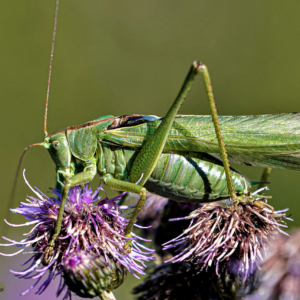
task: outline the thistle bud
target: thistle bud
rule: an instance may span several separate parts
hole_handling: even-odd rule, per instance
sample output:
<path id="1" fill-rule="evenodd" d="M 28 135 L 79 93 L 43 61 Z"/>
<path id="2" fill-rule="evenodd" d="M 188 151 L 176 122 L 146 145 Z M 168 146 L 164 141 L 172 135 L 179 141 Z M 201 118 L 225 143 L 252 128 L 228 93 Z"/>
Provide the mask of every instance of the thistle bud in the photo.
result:
<path id="1" fill-rule="evenodd" d="M 92 298 L 100 295 L 100 299 L 107 300 L 114 299 L 110 292 L 122 284 L 126 277 L 126 268 L 117 261 L 107 257 L 100 256 L 83 251 L 76 251 L 65 257 L 63 264 L 63 269 L 65 282 L 69 289 L 70 290 L 79 296 L 85 298 Z"/>
<path id="2" fill-rule="evenodd" d="M 256 264 L 254 264 L 252 272 L 249 272 L 246 278 L 244 272 L 240 270 L 240 263 L 235 257 L 230 257 L 228 260 L 219 266 L 219 274 L 214 273 L 212 276 L 212 285 L 217 293 L 225 299 L 241 299 L 246 296 L 254 292 L 258 287 L 260 271 Z"/>

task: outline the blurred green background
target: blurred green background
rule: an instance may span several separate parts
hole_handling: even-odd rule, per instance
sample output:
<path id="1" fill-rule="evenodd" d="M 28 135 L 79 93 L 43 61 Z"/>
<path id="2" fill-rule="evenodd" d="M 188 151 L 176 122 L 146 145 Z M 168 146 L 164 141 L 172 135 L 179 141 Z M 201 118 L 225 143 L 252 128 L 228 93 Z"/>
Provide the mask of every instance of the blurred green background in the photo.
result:
<path id="1" fill-rule="evenodd" d="M 155 0 L 109 1 L 89 0 L 63 0 L 60 5 L 50 96 L 48 133 L 89 121 L 106 114 L 120 115 L 132 113 L 162 115 L 166 113 L 178 91 L 193 60 L 200 60 L 208 65 L 211 76 L 220 115 L 238 115 L 295 112 L 300 111 L 300 59 L 300 2 L 293 0 L 287 1 L 255 0 L 249 1 Z M 55 4 L 54 0 L 32 0 L 20 1 L 2 0 L 0 12 L 0 71 L 1 153 L 2 171 L 0 175 L 1 189 L 1 200 L 0 221 L 4 218 L 8 207 L 15 206 L 31 192 L 20 177 L 14 204 L 8 203 L 18 161 L 24 148 L 30 144 L 43 141 L 43 121 Z M 271 177 L 270 193 L 274 198 L 269 202 L 277 209 L 289 207 L 295 221 L 290 226 L 300 226 L 299 195 L 300 172 L 280 170 L 274 170 Z M 22 167 L 27 169 L 26 175 L 30 183 L 45 191 L 54 184 L 55 178 L 54 166 L 46 150 L 37 147 L 30 150 L 25 157 Z M 0 295 L 0 299 L 19 299 L 19 294 L 31 284 L 32 280 L 18 280 L 9 273 L 9 269 L 21 270 L 20 263 L 26 259 L 22 256 L 11 258 L 1 258 L 0 280 L 6 289 Z M 210 114 L 202 80 L 198 77 L 180 113 L 185 114 Z M 118 300 L 134 299 L 129 290 L 138 283 L 130 279 L 115 293 Z M 261 169 L 242 166 L 234 166 L 250 180 L 259 180 Z M 50 287 L 44 295 L 44 299 L 54 299 L 57 283 Z M 8 230 L 9 237 L 20 240 L 24 230 Z M 21 223 L 23 218 L 10 215 L 10 222 Z M 32 292 L 21 299 L 39 299 Z M 13 249 L 1 248 L 1 252 L 13 252 Z"/>

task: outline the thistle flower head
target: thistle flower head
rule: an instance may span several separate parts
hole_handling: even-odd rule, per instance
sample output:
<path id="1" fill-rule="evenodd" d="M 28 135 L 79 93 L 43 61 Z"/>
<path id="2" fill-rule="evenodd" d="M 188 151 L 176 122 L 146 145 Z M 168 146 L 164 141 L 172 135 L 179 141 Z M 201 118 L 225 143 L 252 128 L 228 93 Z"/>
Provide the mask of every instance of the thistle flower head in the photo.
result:
<path id="1" fill-rule="evenodd" d="M 231 205 L 225 207 L 212 203 L 206 204 L 191 213 L 186 219 L 191 220 L 190 225 L 183 233 L 174 239 L 164 244 L 164 249 L 176 248 L 177 254 L 169 260 L 175 262 L 190 261 L 200 266 L 204 269 L 214 264 L 216 268 L 216 273 L 219 274 L 219 264 L 227 261 L 230 259 L 234 259 L 239 262 L 237 272 L 244 273 L 244 280 L 246 280 L 248 273 L 253 271 L 257 262 L 261 261 L 264 254 L 267 243 L 273 235 L 282 231 L 279 227 L 287 227 L 282 220 L 285 216 L 287 210 L 275 211 L 268 205 L 260 201 L 248 202 Z M 279 217 L 279 220 L 274 219 Z"/>
<path id="2" fill-rule="evenodd" d="M 114 202 L 123 195 L 110 199 L 98 197 L 98 193 L 102 187 L 101 185 L 94 193 L 86 184 L 83 188 L 77 187 L 71 188 L 68 197 L 64 212 L 61 231 L 55 242 L 52 255 L 45 260 L 45 251 L 53 235 L 59 209 L 61 197 L 60 192 L 54 189 L 52 190 L 57 197 L 48 197 L 36 188 L 31 187 L 24 176 L 25 181 L 37 197 L 29 196 L 26 203 L 21 203 L 19 207 L 10 211 L 25 216 L 28 221 L 24 224 L 20 225 L 11 224 L 6 221 L 10 226 L 21 226 L 34 225 L 27 235 L 27 238 L 19 242 L 6 238 L 11 244 L 0 244 L 2 246 L 19 246 L 23 249 L 13 254 L 8 254 L 0 253 L 5 256 L 13 256 L 31 247 L 33 248 L 33 254 L 27 263 L 32 262 L 30 267 L 25 270 L 20 272 L 12 271 L 17 276 L 21 278 L 31 278 L 36 279 L 35 284 L 21 294 L 25 294 L 34 288 L 49 270 L 49 275 L 35 293 L 40 294 L 47 288 L 54 276 L 62 274 L 64 263 L 64 258 L 76 251 L 83 250 L 88 254 L 96 256 L 100 260 L 104 259 L 108 263 L 112 262 L 118 266 L 123 267 L 137 277 L 135 273 L 144 274 L 143 268 L 145 267 L 144 261 L 155 259 L 150 255 L 153 251 L 139 244 L 137 240 L 139 238 L 133 232 L 131 238 L 125 236 L 125 229 L 129 221 L 121 216 L 122 210 L 127 207 L 120 207 Z M 61 284 L 57 292 L 57 296 L 61 294 L 66 285 L 62 279 Z M 130 240 L 132 248 L 131 252 L 128 251 L 127 242 Z M 70 290 L 67 290 L 65 300 L 70 296 Z"/>
<path id="3" fill-rule="evenodd" d="M 148 276 L 142 284 L 134 288 L 133 294 L 139 294 L 137 300 L 162 300 L 185 299 L 189 299 L 193 300 L 198 299 L 213 299 L 215 300 L 222 299 L 214 290 L 211 284 L 211 274 L 210 270 L 207 272 L 200 272 L 195 265 L 189 262 L 181 262 L 172 264 L 170 263 L 160 265 Z"/>
<path id="4" fill-rule="evenodd" d="M 94 254 L 86 252 L 82 250 L 75 250 L 63 259 L 63 275 L 66 284 L 71 291 L 84 298 L 92 298 L 100 295 L 100 299 L 109 299 L 110 292 L 122 284 L 126 277 L 126 270 L 119 262 L 112 259 L 106 261 L 103 256 L 98 256 Z"/>
<path id="5" fill-rule="evenodd" d="M 260 285 L 258 292 L 246 299 L 257 300 L 264 300 L 279 299 L 292 300 L 299 299 L 300 295 L 300 231 L 297 231 L 293 236 L 289 237 L 280 234 L 270 245 L 270 250 L 265 260 L 261 266 L 263 275 L 261 276 Z"/>

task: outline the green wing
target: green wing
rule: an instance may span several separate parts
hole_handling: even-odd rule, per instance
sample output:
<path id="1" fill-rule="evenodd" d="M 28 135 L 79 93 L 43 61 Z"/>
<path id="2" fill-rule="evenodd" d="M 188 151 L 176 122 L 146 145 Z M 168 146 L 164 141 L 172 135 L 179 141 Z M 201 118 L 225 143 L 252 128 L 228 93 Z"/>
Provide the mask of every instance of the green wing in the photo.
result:
<path id="1" fill-rule="evenodd" d="M 236 116 L 219 116 L 222 134 L 231 163 L 232 162 L 265 167 L 292 169 L 300 169 L 300 113 L 288 113 L 288 114 Z M 184 151 L 205 152 L 215 154 L 219 154 L 219 149 L 211 116 L 178 115 L 174 122 L 165 147 L 163 152 Z M 141 147 L 147 136 L 153 134 L 160 123 L 160 119 L 135 126 L 118 128 L 106 131 L 101 140 L 112 142 L 124 146 L 137 147 Z"/>

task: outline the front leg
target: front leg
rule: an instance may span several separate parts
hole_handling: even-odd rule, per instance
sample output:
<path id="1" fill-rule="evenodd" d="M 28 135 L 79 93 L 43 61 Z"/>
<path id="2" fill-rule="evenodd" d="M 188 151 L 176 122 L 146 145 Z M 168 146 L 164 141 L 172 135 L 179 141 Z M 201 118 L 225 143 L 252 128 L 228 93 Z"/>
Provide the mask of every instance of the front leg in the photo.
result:
<path id="1" fill-rule="evenodd" d="M 55 242 L 61 230 L 61 224 L 63 216 L 64 210 L 64 209 L 70 188 L 75 186 L 84 184 L 90 182 L 94 177 L 96 173 L 96 166 L 91 168 L 93 169 L 92 170 L 86 169 L 88 170 L 84 171 L 66 179 L 64 185 L 62 194 L 62 198 L 59 210 L 55 228 L 54 233 L 52 237 L 50 242 L 45 250 L 45 256 L 44 261 L 48 264 L 53 254 L 53 248 L 55 244 Z"/>
<path id="2" fill-rule="evenodd" d="M 144 204 L 146 197 L 147 192 L 146 188 L 142 187 L 137 184 L 120 180 L 113 178 L 112 175 L 108 174 L 103 176 L 103 179 L 106 184 L 112 189 L 118 191 L 127 192 L 131 192 L 140 195 L 140 199 L 133 212 L 129 222 L 126 228 L 125 233 L 127 237 L 131 237 L 131 233 L 133 229 L 133 227 L 138 215 L 142 208 Z"/>

